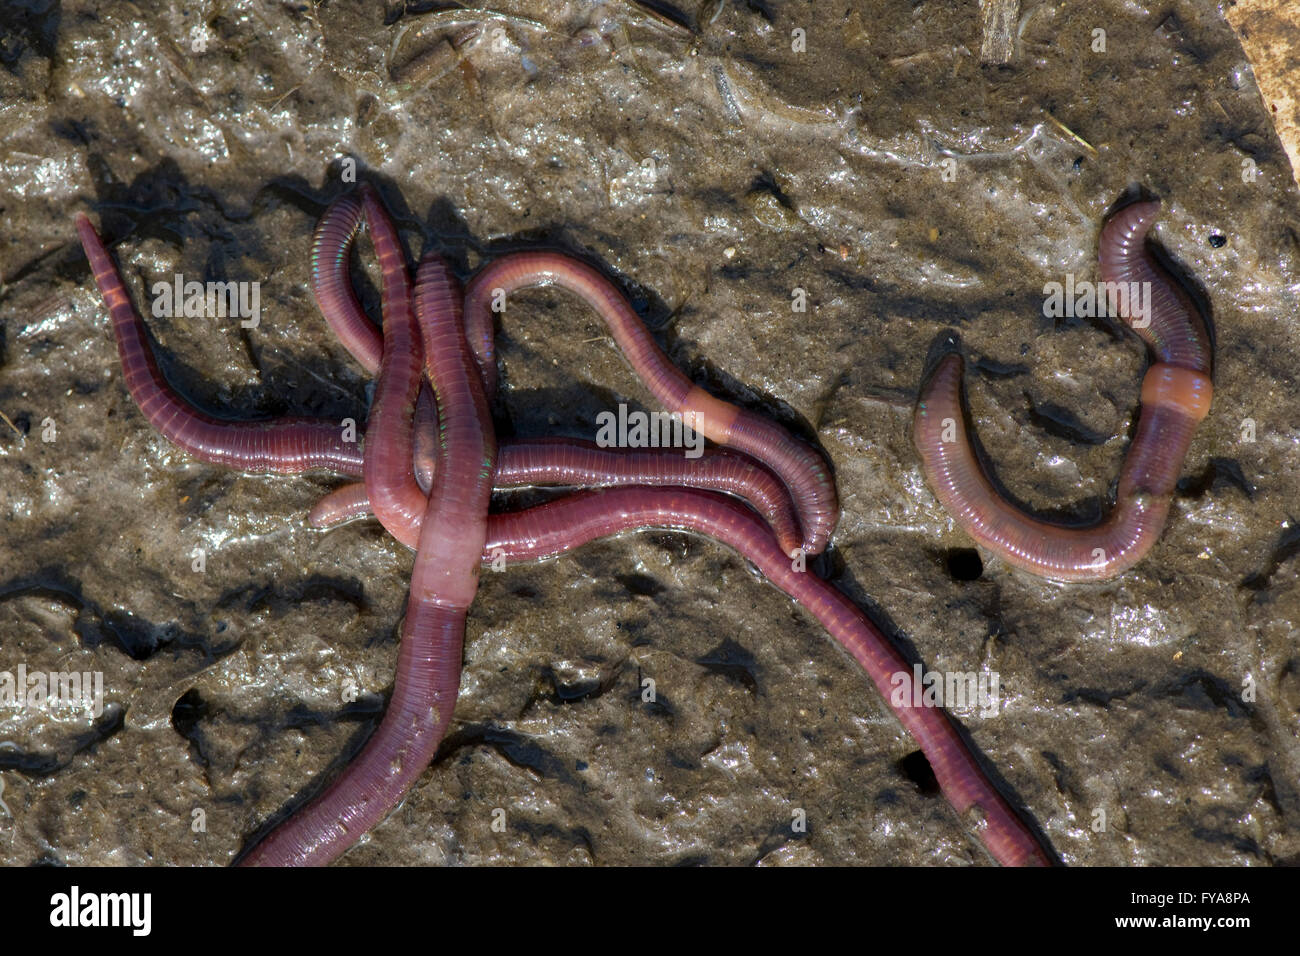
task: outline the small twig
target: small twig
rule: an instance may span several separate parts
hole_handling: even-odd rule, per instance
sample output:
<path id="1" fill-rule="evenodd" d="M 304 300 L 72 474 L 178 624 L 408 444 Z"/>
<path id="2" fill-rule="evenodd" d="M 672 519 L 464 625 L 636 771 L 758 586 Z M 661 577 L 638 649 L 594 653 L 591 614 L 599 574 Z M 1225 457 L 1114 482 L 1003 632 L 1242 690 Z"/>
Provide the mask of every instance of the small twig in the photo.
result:
<path id="1" fill-rule="evenodd" d="M 4 412 L 0 409 L 0 417 L 15 433 L 20 439 L 24 437 L 23 433 Z"/>
<path id="2" fill-rule="evenodd" d="M 1050 111 L 1044 109 L 1043 112 L 1047 119 L 1061 132 L 1077 144 L 1081 146 L 1091 154 L 1095 159 L 1099 152 L 1087 141 L 1054 116 Z"/>

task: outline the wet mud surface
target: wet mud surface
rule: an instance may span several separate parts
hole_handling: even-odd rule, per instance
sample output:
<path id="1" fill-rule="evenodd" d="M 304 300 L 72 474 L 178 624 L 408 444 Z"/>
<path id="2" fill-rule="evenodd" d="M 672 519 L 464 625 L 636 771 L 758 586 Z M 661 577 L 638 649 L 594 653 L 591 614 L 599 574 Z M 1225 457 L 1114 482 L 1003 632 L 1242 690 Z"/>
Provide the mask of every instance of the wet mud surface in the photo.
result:
<path id="1" fill-rule="evenodd" d="M 844 510 L 829 556 L 817 564 L 931 669 L 999 674 L 998 713 L 959 715 L 974 742 L 1069 865 L 1300 863 L 1300 595 L 1297 591 L 1300 413 L 1296 188 L 1240 46 L 1212 3 L 1024 4 L 1010 66 L 981 66 L 978 7 L 940 4 L 708 3 L 666 20 L 636 3 L 497 3 L 491 13 L 364 3 L 140 6 L 29 0 L 0 27 L 0 408 L 14 425 L 0 423 L 0 669 L 102 672 L 104 712 L 0 707 L 0 859 L 9 864 L 222 864 L 353 755 L 378 721 L 390 685 L 412 557 L 371 522 L 317 533 L 304 516 L 332 479 L 243 476 L 189 461 L 151 430 L 125 391 L 107 318 L 72 228 L 79 209 L 100 223 L 150 328 L 168 378 L 203 409 L 249 418 L 284 413 L 364 418 L 367 379 L 325 327 L 306 288 L 311 231 L 350 156 L 396 211 L 411 256 L 438 248 L 466 275 L 500 249 L 547 245 L 582 254 L 619 280 L 674 360 L 700 384 L 814 437 L 833 460 Z M 717 543 L 665 531 L 600 543 L 548 564 L 485 574 L 469 620 L 462 689 L 449 739 L 412 794 L 343 863 L 985 864 L 990 858 L 927 780 L 922 760 L 865 677 L 814 621 Z M 1121 198 L 1143 190 L 1165 201 L 1156 238 L 1209 302 L 1217 346 L 1215 406 L 1197 433 L 1168 528 L 1149 558 L 1114 582 L 1062 587 L 983 561 L 925 488 L 908 429 L 927 354 L 952 334 L 968 359 L 971 417 L 1001 485 L 1038 515 L 1087 520 L 1103 512 L 1131 434 L 1145 359 L 1138 340 L 1105 320 L 1043 318 L 1044 283 L 1093 277 L 1099 223 Z M 502 326 L 503 434 L 592 436 L 596 414 L 623 402 L 651 406 L 594 316 L 557 292 L 518 295 Z M 172 276 L 260 282 L 261 322 L 147 316 L 152 284 Z"/>

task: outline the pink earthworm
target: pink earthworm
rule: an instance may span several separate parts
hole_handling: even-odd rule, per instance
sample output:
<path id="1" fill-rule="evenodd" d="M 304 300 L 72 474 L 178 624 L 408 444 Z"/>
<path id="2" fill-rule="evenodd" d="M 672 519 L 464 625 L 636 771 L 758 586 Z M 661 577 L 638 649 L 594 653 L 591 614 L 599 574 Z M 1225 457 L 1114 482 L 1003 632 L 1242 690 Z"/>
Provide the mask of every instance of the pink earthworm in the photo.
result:
<path id="1" fill-rule="evenodd" d="M 1209 376 L 1212 369 L 1212 348 L 1207 329 L 1197 309 L 1183 288 L 1166 273 L 1146 247 L 1146 238 L 1161 208 L 1158 200 L 1135 202 L 1112 215 L 1103 228 L 1099 245 L 1099 274 L 1103 283 L 1120 284 L 1131 289 L 1135 283 L 1150 290 L 1149 310 L 1121 309 L 1121 316 L 1148 346 L 1156 362 L 1193 370 Z"/>
<path id="2" fill-rule="evenodd" d="M 504 486 L 536 485 L 601 486 L 676 486 L 724 492 L 746 500 L 769 524 L 782 548 L 790 555 L 800 548 L 799 528 L 787 488 L 775 474 L 746 454 L 725 448 L 706 448 L 698 459 L 686 459 L 679 451 L 667 449 L 624 450 L 602 448 L 593 443 L 559 438 L 543 438 L 513 441 L 503 450 L 498 466 L 498 484 Z"/>
<path id="3" fill-rule="evenodd" d="M 353 482 L 339 487 L 320 498 L 308 513 L 308 522 L 310 526 L 321 529 L 328 528 L 353 520 L 373 515 L 363 482 Z"/>
<path id="4" fill-rule="evenodd" d="M 85 213 L 76 215 L 76 225 L 98 287 L 109 310 L 127 388 L 146 419 L 164 437 L 199 460 L 244 471 L 297 474 L 320 469 L 348 476 L 362 475 L 362 455 L 358 442 L 345 440 L 344 423 L 300 417 L 285 417 L 261 421 L 231 421 L 218 419 L 197 410 L 171 389 L 161 372 L 149 346 L 144 325 L 130 298 L 119 272 Z"/>
<path id="5" fill-rule="evenodd" d="M 715 442 L 749 454 L 775 472 L 788 487 L 801 523 L 803 551 L 818 554 L 828 543 L 838 518 L 837 494 L 829 466 L 818 451 L 789 434 L 784 428 L 754 413 L 718 399 L 690 382 L 671 362 L 622 295 L 607 278 L 586 263 L 553 251 L 514 252 L 495 260 L 476 274 L 467 286 L 465 311 L 471 346 L 477 358 L 490 397 L 495 393 L 497 379 L 493 323 L 494 305 L 499 306 L 509 294 L 521 288 L 546 284 L 556 285 L 576 295 L 602 317 L 630 365 L 655 399 L 671 412 L 679 413 L 694 430 Z"/>
<path id="6" fill-rule="evenodd" d="M 419 522 L 428 505 L 428 495 L 418 486 L 413 468 L 415 445 L 412 426 L 422 382 L 422 349 L 412 309 L 411 284 L 397 232 L 373 189 L 364 187 L 361 191 L 367 222 L 382 274 L 383 349 L 377 382 L 367 424 L 364 470 L 366 492 L 372 509 L 384 527 L 396 536 Z M 462 293 L 453 277 L 449 294 L 460 300 Z M 415 548 L 418 534 L 403 542 Z"/>
<path id="7" fill-rule="evenodd" d="M 913 423 L 913 436 L 928 484 L 946 510 L 976 542 L 1014 566 L 1049 579 L 1064 581 L 1104 580 L 1115 577 L 1144 558 L 1158 538 L 1166 522 L 1179 473 L 1199 422 L 1208 414 L 1212 398 L 1209 338 L 1201 318 L 1189 299 L 1144 246 L 1144 241 L 1159 204 L 1145 201 L 1116 212 L 1102 231 L 1099 256 L 1103 281 L 1148 283 L 1150 310 L 1146 316 L 1128 315 L 1124 317 L 1149 346 L 1156 359 L 1143 378 L 1138 428 L 1121 470 L 1114 507 L 1100 523 L 1084 527 L 1061 526 L 1036 519 L 1022 512 L 999 494 L 977 461 L 962 423 L 962 359 L 953 353 L 940 360 L 922 388 Z"/>
<path id="8" fill-rule="evenodd" d="M 606 487 L 635 485 L 692 487 L 723 492 L 745 499 L 769 522 L 787 555 L 800 547 L 797 523 L 785 485 L 772 473 L 746 455 L 723 448 L 707 448 L 699 459 L 687 459 L 678 451 L 667 449 L 626 450 L 601 448 L 591 442 L 564 438 L 541 438 L 501 442 L 494 485 L 497 489 L 542 486 Z M 326 527 L 367 515 L 371 510 L 363 485 L 356 483 L 345 485 L 321 499 L 308 516 L 313 527 Z M 400 541 L 413 547 L 419 534 L 418 515 L 405 529 L 388 529 Z"/>
<path id="9" fill-rule="evenodd" d="M 401 322 L 404 313 L 409 321 L 409 276 L 394 225 L 375 189 L 363 182 L 355 192 L 339 197 L 328 206 L 315 231 L 312 250 L 311 285 L 321 313 L 344 346 L 367 372 L 378 375 L 384 354 L 384 336 L 388 331 L 390 309 L 397 309 L 398 334 L 414 342 L 417 381 L 420 361 L 418 342 L 412 322 L 409 333 Z M 385 321 L 384 334 L 370 321 L 361 306 L 349 277 L 348 260 L 352 244 L 362 224 L 367 223 L 381 268 L 384 285 L 381 291 Z M 416 507 L 414 515 L 422 514 L 432 478 L 432 464 L 436 456 L 436 442 L 430 440 L 436 430 L 437 414 L 427 382 L 420 385 L 414 435 L 414 463 L 421 495 L 418 505 L 403 496 L 397 507 Z M 370 413 L 372 421 L 380 401 L 378 391 Z M 394 361 L 404 361 L 405 349 L 394 353 Z M 406 387 L 406 376 L 389 379 Z M 408 304 L 400 305 L 404 287 Z"/>
<path id="10" fill-rule="evenodd" d="M 496 450 L 494 433 L 481 378 L 467 347 L 456 280 L 440 257 L 426 257 L 417 271 L 414 301 L 423 343 L 426 370 L 433 387 L 440 418 L 439 479 L 432 487 L 417 549 L 393 693 L 382 722 L 358 756 L 325 791 L 276 828 L 241 861 L 245 865 L 325 865 L 338 857 L 398 804 L 432 760 L 451 718 L 459 686 L 466 615 L 477 591 L 481 555 L 486 541 L 487 518 Z"/>
<path id="11" fill-rule="evenodd" d="M 507 563 L 551 558 L 599 538 L 650 527 L 691 531 L 720 541 L 751 562 L 772 583 L 805 608 L 860 664 L 905 729 L 919 744 L 947 800 L 964 822 L 973 825 L 990 854 L 1003 865 L 1047 865 L 1052 862 L 1039 840 L 993 784 L 943 708 L 893 704 L 892 697 L 902 686 L 901 700 L 912 702 L 913 668 L 860 608 L 833 585 L 812 573 L 796 571 L 761 520 L 735 500 L 707 491 L 635 487 L 604 491 L 580 492 L 518 512 L 490 515 L 483 563 L 504 557 Z"/>
<path id="12" fill-rule="evenodd" d="M 368 373 L 377 373 L 381 362 L 383 349 L 381 333 L 366 315 L 356 295 L 349 273 L 349 257 L 352 244 L 369 207 L 383 209 L 374 199 L 373 189 L 365 183 L 357 191 L 340 197 L 328 206 L 316 229 L 311 256 L 310 284 L 320 310 L 340 341 Z"/>

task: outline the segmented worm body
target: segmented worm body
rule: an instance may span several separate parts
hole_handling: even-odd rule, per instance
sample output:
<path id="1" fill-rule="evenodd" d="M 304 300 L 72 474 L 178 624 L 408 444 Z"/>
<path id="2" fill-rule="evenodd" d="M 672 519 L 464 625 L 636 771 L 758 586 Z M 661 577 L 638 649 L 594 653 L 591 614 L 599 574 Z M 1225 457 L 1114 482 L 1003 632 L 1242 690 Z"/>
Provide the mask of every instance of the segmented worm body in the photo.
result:
<path id="1" fill-rule="evenodd" d="M 715 442 L 749 454 L 774 471 L 788 487 L 801 523 L 803 551 L 812 555 L 824 550 L 838 519 L 837 494 L 827 461 L 816 451 L 773 422 L 716 398 L 693 384 L 670 361 L 621 294 L 603 275 L 581 261 L 553 252 L 518 252 L 496 259 L 477 274 L 467 286 L 466 313 L 470 338 L 490 397 L 497 387 L 492 307 L 517 289 L 540 285 L 556 285 L 578 296 L 602 317 L 630 365 L 653 396 L 670 412 L 679 413 L 694 430 Z"/>
<path id="2" fill-rule="evenodd" d="M 428 506 L 428 494 L 417 485 L 414 469 L 415 442 L 412 424 L 422 381 L 422 348 L 412 309 L 411 285 L 398 235 L 372 188 L 361 190 L 371 237 L 383 276 L 381 305 L 384 318 L 381 362 L 367 425 L 369 432 L 365 448 L 364 468 L 366 492 L 373 511 L 387 531 L 396 535 L 418 522 Z M 459 314 L 461 296 L 458 288 L 452 294 Z M 436 402 L 431 399 L 427 403 L 436 413 Z M 440 456 L 443 450 L 435 445 L 434 455 Z M 414 538 L 403 543 L 416 547 Z"/>
<path id="3" fill-rule="evenodd" d="M 1151 549 L 1165 525 L 1179 473 L 1198 424 L 1209 411 L 1212 395 L 1210 341 L 1203 321 L 1188 297 L 1146 248 L 1145 240 L 1159 209 L 1158 202 L 1141 202 L 1119 211 L 1105 224 L 1100 241 L 1100 273 L 1104 283 L 1124 283 L 1125 295 L 1135 282 L 1149 290 L 1148 309 L 1127 308 L 1121 314 L 1148 346 L 1155 360 L 1143 378 L 1137 431 L 1123 463 L 1114 506 L 1099 524 L 1070 528 L 1033 518 L 1010 503 L 994 488 L 975 456 L 962 422 L 962 359 L 956 353 L 943 357 L 924 384 L 913 421 L 913 434 L 927 482 L 945 509 L 977 543 L 1016 567 L 1047 578 L 1064 581 L 1102 580 L 1114 577 L 1140 561 Z"/>
<path id="4" fill-rule="evenodd" d="M 441 258 L 429 257 L 418 269 L 414 298 L 426 358 L 425 365 L 435 393 L 440 418 L 439 479 L 431 489 L 419 539 L 393 692 L 383 720 L 360 754 L 323 793 L 270 833 L 242 862 L 246 865 L 322 865 L 337 858 L 399 803 L 435 755 L 452 714 L 459 685 L 466 614 L 477 590 L 480 556 L 484 547 L 495 454 L 494 432 L 481 379 L 467 347 L 456 280 Z M 394 467 L 410 470 L 409 458 Z"/>
<path id="5" fill-rule="evenodd" d="M 698 459 L 686 459 L 680 452 L 666 449 L 627 450 L 602 448 L 590 442 L 556 438 L 512 441 L 498 463 L 498 479 L 501 486 L 554 485 L 585 487 L 610 486 L 668 486 L 707 489 L 728 493 L 745 500 L 768 522 L 786 555 L 800 547 L 798 527 L 786 487 L 773 473 L 747 455 L 724 448 L 707 448 Z"/>
<path id="6" fill-rule="evenodd" d="M 311 256 L 310 283 L 319 308 L 335 335 L 367 372 L 373 374 L 379 370 L 383 349 L 381 333 L 365 314 L 358 299 L 349 275 L 349 257 L 352 244 L 369 208 L 380 210 L 382 221 L 392 229 L 390 220 L 379 204 L 366 201 L 373 198 L 373 188 L 363 183 L 357 191 L 340 197 L 330 204 L 316 229 Z"/>
<path id="7" fill-rule="evenodd" d="M 1209 377 L 1212 370 L 1212 349 L 1207 328 L 1198 310 L 1185 291 L 1163 268 L 1147 248 L 1146 238 L 1159 213 L 1160 204 L 1157 200 L 1133 203 L 1116 212 L 1103 227 L 1099 247 L 1099 275 L 1104 284 L 1122 283 L 1126 288 L 1136 283 L 1150 290 L 1149 313 L 1144 315 L 1132 308 L 1122 311 L 1121 317 L 1148 346 L 1154 361 L 1196 371 Z"/>
<path id="8" fill-rule="evenodd" d="M 299 417 L 286 417 L 262 421 L 222 421 L 196 409 L 172 390 L 163 376 L 148 344 L 145 327 L 127 292 L 120 274 L 87 216 L 78 213 L 75 224 L 101 294 L 108 307 L 128 390 L 149 423 L 171 442 L 202 461 L 244 471 L 298 474 L 323 469 L 347 476 L 362 476 L 362 451 L 357 441 L 346 441 L 343 423 Z"/>
<path id="9" fill-rule="evenodd" d="M 649 486 L 674 486 L 716 490 L 745 499 L 771 525 L 783 550 L 788 554 L 800 547 L 799 530 L 785 485 L 768 470 L 745 455 L 722 448 L 706 448 L 699 459 L 687 459 L 678 451 L 667 449 L 624 450 L 602 448 L 591 442 L 565 438 L 538 438 L 501 442 L 494 485 L 498 489 L 550 486 L 594 487 Z M 308 515 L 310 525 L 322 528 L 369 515 L 372 509 L 363 484 L 355 483 L 343 486 L 321 499 Z M 413 547 L 419 533 L 419 514 L 405 520 L 404 528 L 385 527 L 400 541 Z"/>
<path id="10" fill-rule="evenodd" d="M 859 662 L 903 726 L 920 745 L 946 798 L 964 820 L 977 819 L 980 838 L 993 856 L 1004 865 L 1047 865 L 1050 861 L 1041 844 L 990 781 L 942 708 L 893 705 L 891 696 L 904 681 L 902 700 L 911 702 L 912 668 L 861 609 L 831 584 L 809 572 L 796 571 L 761 520 L 733 500 L 703 490 L 628 488 L 605 491 L 581 492 L 519 512 L 490 516 L 484 561 L 504 555 L 507 562 L 550 558 L 602 537 L 648 527 L 688 530 L 719 540 L 745 557 L 771 582 L 804 607 Z"/>

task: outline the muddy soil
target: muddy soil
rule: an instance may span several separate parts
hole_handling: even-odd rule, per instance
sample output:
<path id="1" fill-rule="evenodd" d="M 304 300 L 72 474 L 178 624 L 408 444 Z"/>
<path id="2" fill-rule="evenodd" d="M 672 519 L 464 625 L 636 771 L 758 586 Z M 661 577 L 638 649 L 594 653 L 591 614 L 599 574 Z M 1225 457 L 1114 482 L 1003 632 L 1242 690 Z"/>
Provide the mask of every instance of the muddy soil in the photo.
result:
<path id="1" fill-rule="evenodd" d="M 584 255 L 618 279 L 676 363 L 713 392 L 772 415 L 822 446 L 835 466 L 844 511 L 829 556 L 816 563 L 931 669 L 999 674 L 1000 707 L 959 714 L 973 741 L 1069 865 L 1300 863 L 1300 624 L 1298 235 L 1300 198 L 1242 49 L 1214 3 L 1023 4 L 1009 65 L 982 66 L 978 5 L 931 3 L 494 3 L 489 12 L 395 3 L 151 5 L 26 0 L 0 23 L 0 412 L 0 649 L 0 670 L 100 672 L 104 708 L 0 705 L 0 860 L 9 863 L 221 865 L 347 761 L 378 722 L 390 687 L 412 556 L 369 522 L 314 532 L 304 513 L 335 480 L 237 475 L 190 461 L 151 430 L 125 391 L 109 324 L 72 228 L 77 210 L 99 222 L 149 323 L 165 374 L 201 408 L 242 418 L 291 413 L 364 420 L 368 380 L 326 329 L 306 287 L 312 227 L 353 162 L 396 210 L 410 254 L 439 249 L 466 275 L 501 249 L 549 245 Z M 343 863 L 986 864 L 990 858 L 929 781 L 924 763 L 865 677 L 809 616 L 715 542 L 665 531 L 604 542 L 548 564 L 486 574 L 469 620 L 461 698 L 440 755 L 405 802 Z M 927 353 L 951 335 L 967 358 L 971 418 L 1002 486 L 1036 514 L 1080 521 L 1103 513 L 1132 431 L 1145 359 L 1139 341 L 1107 320 L 1044 318 L 1044 283 L 1094 277 L 1098 229 L 1109 208 L 1140 191 L 1164 200 L 1156 239 L 1205 296 L 1216 334 L 1216 400 L 1192 447 L 1169 526 L 1147 560 L 1109 584 L 1059 586 L 1020 574 L 972 547 L 925 487 L 908 428 Z M 593 314 L 556 292 L 521 294 L 501 328 L 502 435 L 593 435 L 596 415 L 623 402 L 653 408 Z M 152 284 L 174 276 L 260 283 L 261 323 L 250 330 L 227 318 L 150 316 Z M 356 267 L 376 304 L 368 251 Z"/>

